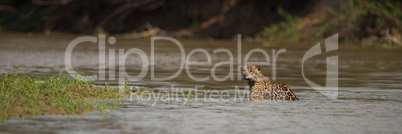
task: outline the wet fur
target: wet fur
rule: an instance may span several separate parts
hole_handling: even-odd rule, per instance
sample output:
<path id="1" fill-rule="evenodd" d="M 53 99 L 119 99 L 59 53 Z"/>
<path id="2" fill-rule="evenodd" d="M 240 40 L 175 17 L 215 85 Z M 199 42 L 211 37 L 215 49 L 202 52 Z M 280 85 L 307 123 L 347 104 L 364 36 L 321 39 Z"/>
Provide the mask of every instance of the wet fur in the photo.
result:
<path id="1" fill-rule="evenodd" d="M 246 66 L 241 68 L 241 71 L 244 79 L 247 80 L 250 87 L 251 93 L 251 99 L 254 100 L 287 100 L 294 101 L 299 100 L 299 99 L 289 87 L 283 83 L 277 83 L 273 82 L 268 78 L 264 76 L 260 70 L 262 69 L 253 65 L 248 65 Z"/>

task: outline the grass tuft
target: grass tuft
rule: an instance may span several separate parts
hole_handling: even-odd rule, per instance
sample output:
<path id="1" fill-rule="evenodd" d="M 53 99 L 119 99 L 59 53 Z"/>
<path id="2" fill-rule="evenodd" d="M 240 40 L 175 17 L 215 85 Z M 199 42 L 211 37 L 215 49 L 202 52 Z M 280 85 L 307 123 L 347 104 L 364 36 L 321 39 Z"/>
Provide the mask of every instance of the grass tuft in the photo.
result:
<path id="1" fill-rule="evenodd" d="M 0 108 L 2 109 L 0 112 L 0 119 L 3 120 L 19 117 L 23 117 L 41 115 L 52 115 L 81 114 L 98 109 L 102 111 L 111 109 L 115 109 L 117 105 L 121 104 L 121 102 L 114 100 L 120 97 L 118 88 L 102 87 L 92 87 L 91 82 L 72 79 L 63 75 L 62 71 L 58 76 L 46 77 L 40 76 L 32 76 L 21 73 L 13 73 L 5 73 L 0 76 Z"/>

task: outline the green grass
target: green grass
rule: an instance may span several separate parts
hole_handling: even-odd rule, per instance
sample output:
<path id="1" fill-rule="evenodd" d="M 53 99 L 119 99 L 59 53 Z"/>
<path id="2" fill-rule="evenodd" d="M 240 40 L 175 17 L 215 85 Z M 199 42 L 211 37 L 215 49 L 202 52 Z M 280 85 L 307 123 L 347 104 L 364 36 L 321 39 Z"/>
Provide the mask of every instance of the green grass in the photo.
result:
<path id="1" fill-rule="evenodd" d="M 87 113 L 96 109 L 103 111 L 108 111 L 111 109 L 115 109 L 117 105 L 121 104 L 120 100 L 114 100 L 123 96 L 118 94 L 119 90 L 118 88 L 102 87 L 93 87 L 90 82 L 72 79 L 60 73 L 59 76 L 46 77 L 40 76 L 32 76 L 20 73 L 14 73 L 5 73 L 0 76 L 0 108 L 2 109 L 0 112 L 0 119 L 3 120 L 19 117 L 23 117 L 39 115 L 64 115 L 68 114 L 70 115 Z"/>

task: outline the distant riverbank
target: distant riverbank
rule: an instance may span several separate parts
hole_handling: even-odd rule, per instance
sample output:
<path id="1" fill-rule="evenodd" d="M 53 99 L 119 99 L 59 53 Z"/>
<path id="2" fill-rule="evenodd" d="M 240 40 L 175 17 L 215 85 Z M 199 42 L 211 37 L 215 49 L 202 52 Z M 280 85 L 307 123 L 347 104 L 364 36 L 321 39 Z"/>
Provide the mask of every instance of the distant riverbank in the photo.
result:
<path id="1" fill-rule="evenodd" d="M 154 0 L 136 1 L 102 1 L 98 2 L 76 1 L 56 1 L 52 2 L 40 1 L 18 1 L 6 0 L 0 4 L 0 31 L 11 31 L 41 33 L 48 35 L 56 33 L 68 33 L 88 35 L 107 34 L 118 34 L 133 38 L 140 38 L 158 35 L 163 36 L 190 38 L 223 38 L 228 39 L 240 34 L 247 39 L 271 44 L 286 41 L 303 42 L 310 41 L 314 43 L 338 32 L 340 42 L 355 44 L 365 47 L 379 47 L 392 48 L 402 46 L 402 17 L 401 2 L 395 0 L 385 1 L 366 0 L 338 1 L 323 0 L 313 1 L 249 1 L 245 0 L 225 1 L 193 1 L 189 2 Z"/>

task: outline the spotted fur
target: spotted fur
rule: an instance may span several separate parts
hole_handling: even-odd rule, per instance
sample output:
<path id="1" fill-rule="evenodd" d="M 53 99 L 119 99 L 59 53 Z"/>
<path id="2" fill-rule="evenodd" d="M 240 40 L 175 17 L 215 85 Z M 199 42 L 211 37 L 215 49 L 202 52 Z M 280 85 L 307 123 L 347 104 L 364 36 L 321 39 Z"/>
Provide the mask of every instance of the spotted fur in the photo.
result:
<path id="1" fill-rule="evenodd" d="M 289 87 L 283 83 L 277 83 L 273 82 L 268 78 L 264 76 L 260 70 L 262 68 L 252 65 L 248 65 L 246 66 L 241 68 L 242 74 L 244 79 L 247 80 L 250 87 L 251 93 L 251 99 L 254 100 L 289 100 L 294 101 L 299 100 L 299 99 Z"/>

